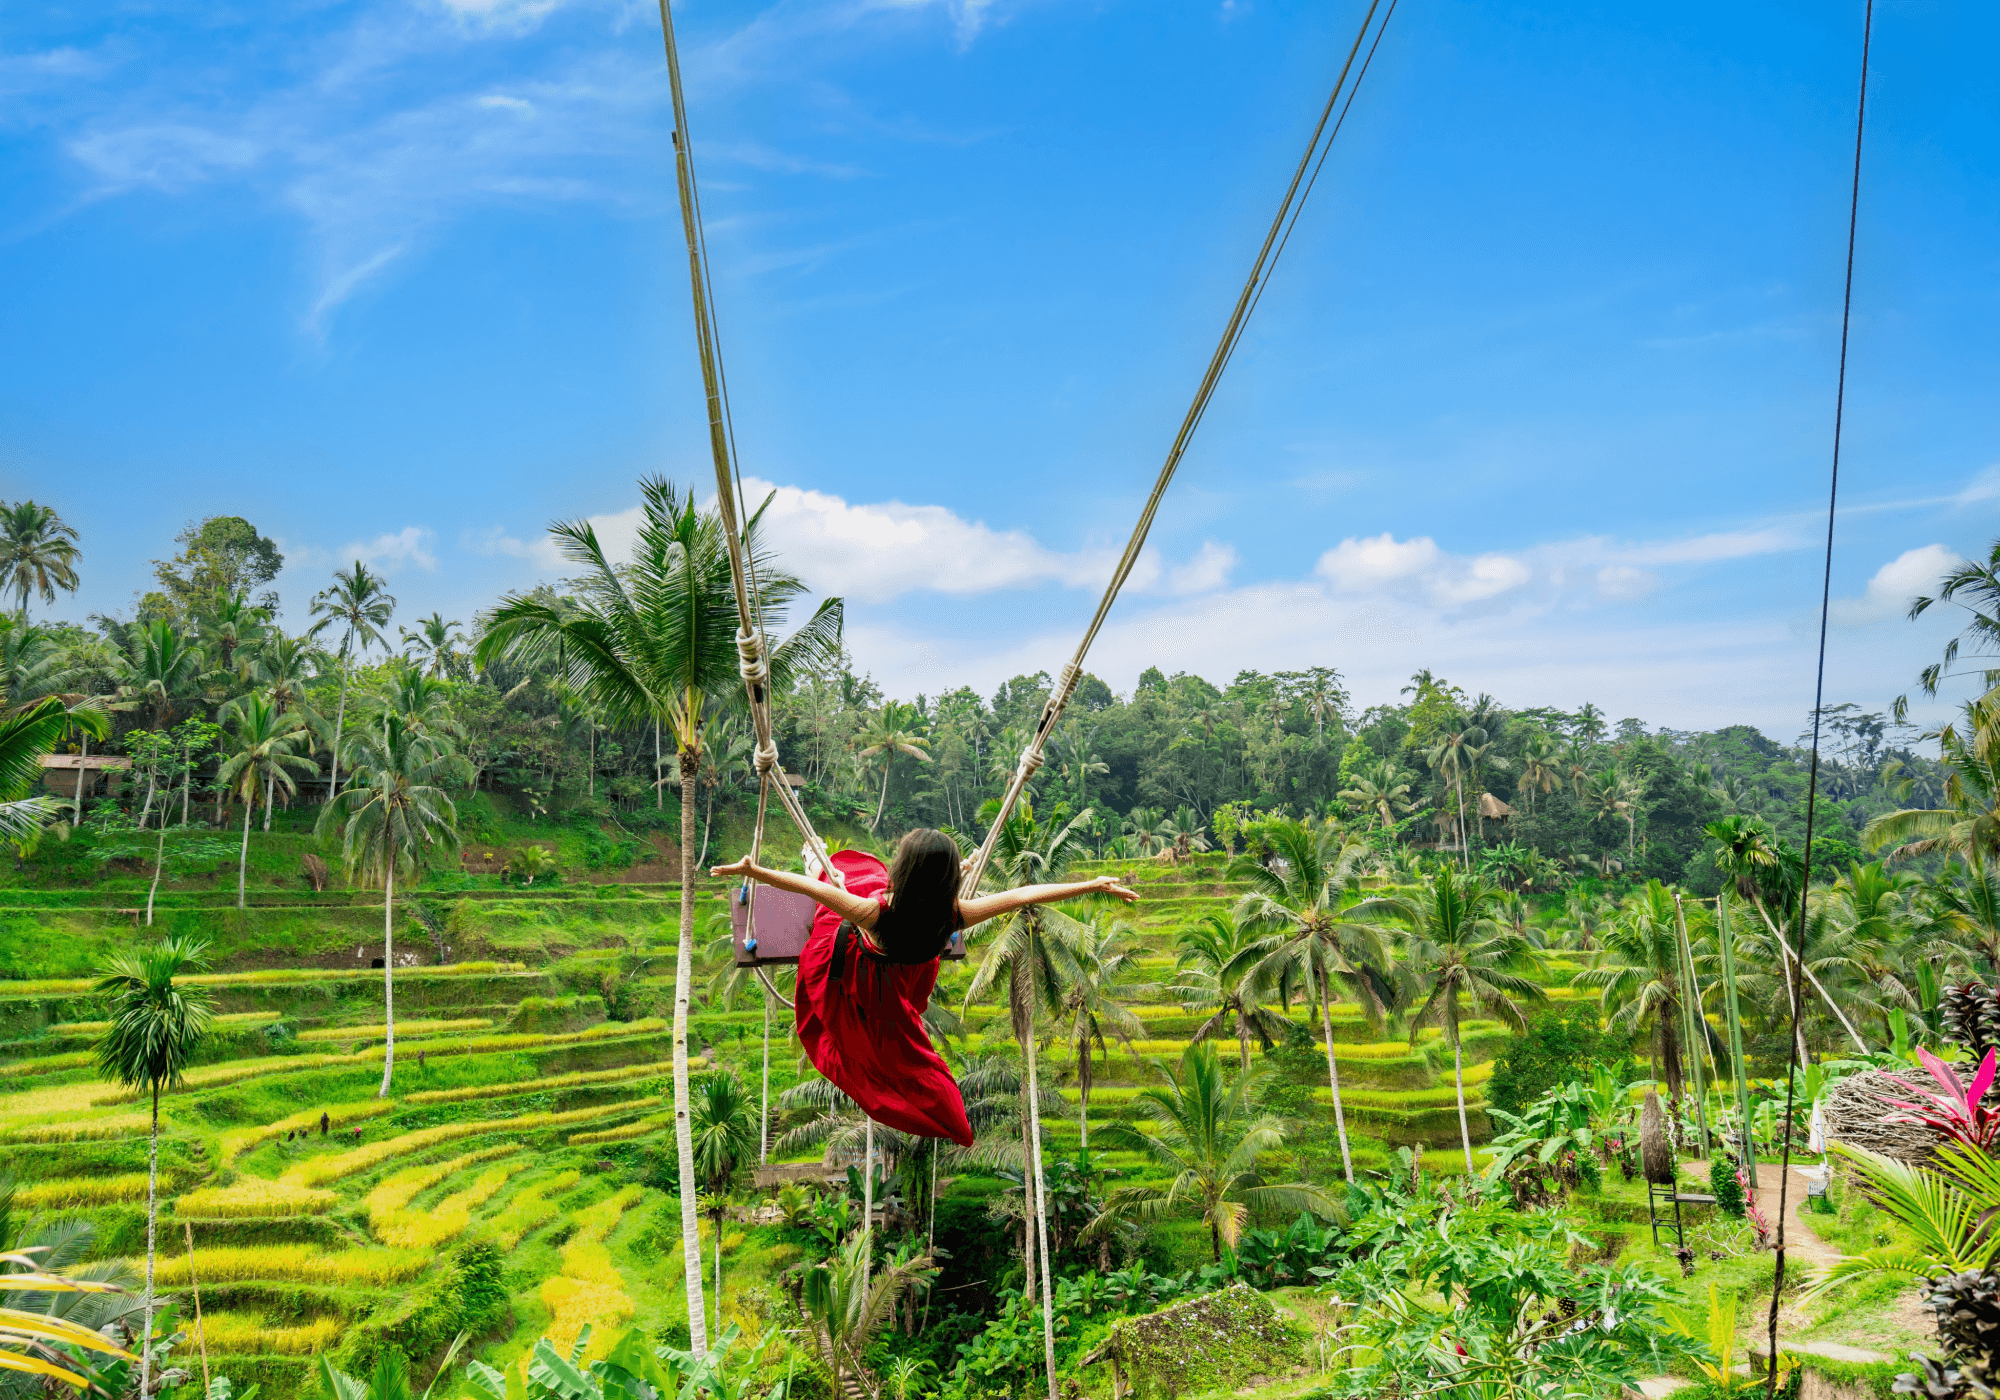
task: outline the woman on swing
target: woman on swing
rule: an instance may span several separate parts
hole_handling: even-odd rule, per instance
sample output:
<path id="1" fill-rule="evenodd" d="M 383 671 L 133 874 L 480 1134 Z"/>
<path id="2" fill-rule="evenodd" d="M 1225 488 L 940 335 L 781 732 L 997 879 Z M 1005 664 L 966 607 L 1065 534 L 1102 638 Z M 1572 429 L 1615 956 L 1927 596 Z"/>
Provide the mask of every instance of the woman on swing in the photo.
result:
<path id="1" fill-rule="evenodd" d="M 750 857 L 712 869 L 713 876 L 747 879 L 810 897 L 821 906 L 799 963 L 795 999 L 796 1032 L 812 1063 L 876 1121 L 911 1135 L 947 1138 L 966 1148 L 974 1142 L 960 1091 L 931 1044 L 921 1020 L 938 976 L 938 960 L 957 931 L 1028 906 L 1100 893 L 1131 902 L 1139 896 L 1109 876 L 1081 882 L 1033 885 L 969 899 L 958 897 L 961 860 L 954 841 L 937 830 L 917 829 L 903 836 L 890 866 L 861 851 L 838 851 L 830 857 L 846 883 L 764 868 Z"/>

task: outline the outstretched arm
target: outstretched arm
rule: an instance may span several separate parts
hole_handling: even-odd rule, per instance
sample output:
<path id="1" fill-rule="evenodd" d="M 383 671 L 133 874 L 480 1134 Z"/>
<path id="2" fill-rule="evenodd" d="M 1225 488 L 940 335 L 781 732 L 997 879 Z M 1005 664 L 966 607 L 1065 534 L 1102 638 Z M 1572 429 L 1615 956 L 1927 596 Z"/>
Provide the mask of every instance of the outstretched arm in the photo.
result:
<path id="1" fill-rule="evenodd" d="M 807 896 L 865 929 L 873 929 L 881 907 L 878 901 L 859 897 L 829 882 L 804 875 L 762 867 L 747 856 L 736 862 L 711 868 L 711 876 L 731 878 L 744 877 L 772 887 Z"/>
<path id="2" fill-rule="evenodd" d="M 959 901 L 958 906 L 963 925 L 968 927 L 1031 905 L 1051 903 L 1086 895 L 1104 894 L 1129 903 L 1139 898 L 1136 891 L 1122 885 L 1113 876 L 1102 876 L 1088 881 L 1057 884 L 1040 884 L 1002 891 L 994 894 Z"/>

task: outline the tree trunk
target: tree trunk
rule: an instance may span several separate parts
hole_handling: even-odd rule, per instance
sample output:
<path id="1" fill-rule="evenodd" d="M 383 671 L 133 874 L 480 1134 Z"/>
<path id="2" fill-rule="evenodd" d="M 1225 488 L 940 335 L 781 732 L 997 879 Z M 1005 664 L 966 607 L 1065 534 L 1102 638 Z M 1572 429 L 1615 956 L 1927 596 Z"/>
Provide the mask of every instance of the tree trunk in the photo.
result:
<path id="1" fill-rule="evenodd" d="M 893 760 L 893 752 L 885 754 L 884 773 L 878 803 L 878 810 L 870 827 L 871 832 L 878 832 L 880 823 L 886 810 L 886 797 Z"/>
<path id="2" fill-rule="evenodd" d="M 662 755 L 660 723 L 656 717 L 655 729 L 656 809 L 664 811 L 664 772 Z M 691 837 L 691 831 L 683 813 L 683 848 Z M 684 779 L 682 786 L 682 799 L 685 806 L 690 790 L 690 784 Z"/>
<path id="3" fill-rule="evenodd" d="M 163 813 L 156 849 L 155 869 L 149 889 L 146 910 L 146 926 L 151 927 L 153 923 L 155 896 L 160 880 L 163 863 L 165 824 Z"/>
<path id="4" fill-rule="evenodd" d="M 1087 1161 L 1088 1147 L 1088 1115 L 1092 1079 L 1089 1040 L 1087 1036 L 1081 1041 L 1078 1078 L 1079 1102 L 1080 1156 Z"/>
<path id="5" fill-rule="evenodd" d="M 1464 819 L 1465 811 L 1463 784 L 1455 780 L 1454 785 L 1457 797 L 1458 827 L 1463 867 L 1469 870 L 1469 833 Z"/>
<path id="6" fill-rule="evenodd" d="M 392 851 L 385 863 L 384 937 L 385 1053 L 384 1072 L 377 1098 L 387 1098 L 390 1089 L 393 1071 L 394 1044 L 393 979 L 394 960 L 392 932 L 393 886 L 395 859 Z"/>
<path id="7" fill-rule="evenodd" d="M 1669 1096 L 1677 1100 L 1684 1096 L 1684 1071 L 1678 1036 L 1672 1021 L 1663 1011 L 1656 1010 L 1655 1017 L 1659 1028 L 1660 1042 L 1661 1073 L 1667 1083 Z"/>
<path id="8" fill-rule="evenodd" d="M 344 645 L 342 654 L 341 683 L 337 708 L 336 727 L 331 756 L 329 800 L 338 795 L 339 787 L 339 767 L 340 747 L 344 723 L 344 708 L 349 676 L 347 649 Z"/>
<path id="9" fill-rule="evenodd" d="M 74 796 L 73 825 L 80 825 L 82 818 L 83 799 L 88 770 L 87 765 L 89 734 L 87 730 L 81 733 L 81 744 Z"/>
<path id="10" fill-rule="evenodd" d="M 875 1146 L 873 1118 L 864 1114 L 865 1130 L 865 1144 L 863 1170 L 864 1198 L 863 1202 L 861 1295 L 865 1302 L 872 1274 Z"/>
<path id="11" fill-rule="evenodd" d="M 157 758 L 148 770 L 148 787 L 137 824 L 142 830 L 148 819 L 157 787 Z M 164 827 L 164 818 L 161 823 Z"/>
<path id="12" fill-rule="evenodd" d="M 724 1214 L 723 1210 L 718 1210 L 714 1217 L 715 1251 L 714 1286 L 715 1290 L 715 1334 L 719 1337 L 723 1331 L 722 1300 L 723 1232 Z"/>
<path id="13" fill-rule="evenodd" d="M 142 1303 L 142 1332 L 139 1344 L 141 1361 L 140 1400 L 145 1400 L 150 1388 L 150 1340 L 153 1321 L 157 1210 L 157 1163 L 158 1157 L 160 1084 L 156 1078 L 152 1085 L 152 1104 L 148 1170 L 146 1273 Z"/>
<path id="14" fill-rule="evenodd" d="M 262 829 L 267 835 L 270 831 L 271 815 L 274 795 L 275 769 L 267 775 L 264 803 L 265 808 L 262 825 Z"/>
<path id="15" fill-rule="evenodd" d="M 595 729 L 594 720 L 590 724 L 588 740 L 587 775 L 587 795 L 594 800 L 594 780 L 595 774 L 594 765 Z"/>
<path id="16" fill-rule="evenodd" d="M 713 805 L 715 792 L 713 785 L 707 799 L 701 850 L 696 863 L 698 869 L 705 866 L 706 847 L 709 843 L 712 826 Z"/>
<path id="17" fill-rule="evenodd" d="M 760 1097 L 760 1165 L 768 1165 L 768 1123 L 772 993 L 766 988 L 764 1000 L 763 1051 L 761 1092 Z"/>
<path id="18" fill-rule="evenodd" d="M 1330 987 L 1318 987 L 1314 994 L 1318 995 L 1322 1011 L 1323 1032 L 1337 1135 L 1341 1150 L 1345 1181 L 1351 1186 L 1354 1182 L 1350 1146 L 1344 1123 L 1344 1108 L 1341 1097 L 1330 1015 Z M 1307 960 L 1309 977 L 1317 981 L 1318 977 L 1313 951 L 1309 947 Z"/>
<path id="19" fill-rule="evenodd" d="M 679 755 L 681 811 L 681 896 L 677 947 L 672 1049 L 675 1125 L 691 1352 L 699 1359 L 708 1352 L 697 1214 L 697 1185 L 693 1159 L 687 1038 L 692 978 L 695 866 L 688 853 L 694 842 L 694 786 L 699 760 L 699 754 L 683 748 Z M 657 760 L 658 724 L 656 719 L 656 764 Z M 659 790 L 663 807 L 663 785 Z"/>
<path id="20" fill-rule="evenodd" d="M 1030 1170 L 1032 1174 L 1033 1210 L 1040 1262 L 1045 1361 L 1047 1373 L 1049 1400 L 1058 1400 L 1053 1340 L 1052 1266 L 1048 1251 L 1046 1198 L 1042 1162 L 1041 1128 L 1039 1113 L 1033 1010 L 1032 1004 L 1028 1012 L 1025 1051 L 1031 1145 Z"/>
<path id="21" fill-rule="evenodd" d="M 244 822 L 239 859 L 239 890 L 238 909 L 243 910 L 246 906 L 247 850 L 253 803 L 246 799 Z"/>
<path id="22" fill-rule="evenodd" d="M 1461 1045 L 1454 1016 L 1450 1027 L 1454 1057 L 1454 1079 L 1458 1116 L 1461 1128 L 1461 1134 L 1468 1180 L 1475 1173 L 1464 1094 Z"/>

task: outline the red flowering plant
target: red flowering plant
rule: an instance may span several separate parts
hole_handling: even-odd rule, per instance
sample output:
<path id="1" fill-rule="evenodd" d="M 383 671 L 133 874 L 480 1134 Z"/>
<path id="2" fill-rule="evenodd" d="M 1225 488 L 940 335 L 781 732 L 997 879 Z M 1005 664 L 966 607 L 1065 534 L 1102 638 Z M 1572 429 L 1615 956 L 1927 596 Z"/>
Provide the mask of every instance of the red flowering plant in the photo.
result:
<path id="1" fill-rule="evenodd" d="M 1888 1101 L 1891 1107 L 1907 1110 L 1910 1116 L 1899 1116 L 1886 1121 L 1926 1125 L 1951 1140 L 1992 1155 L 2000 1141 L 2000 1110 L 1983 1102 L 2000 1066 L 2000 1049 L 1989 1049 L 1968 1084 L 1960 1080 L 1953 1068 L 1923 1048 L 1917 1048 L 1919 1060 L 1944 1092 L 1933 1092 L 1900 1077 L 1891 1081 L 1915 1093 L 1921 1102 Z"/>

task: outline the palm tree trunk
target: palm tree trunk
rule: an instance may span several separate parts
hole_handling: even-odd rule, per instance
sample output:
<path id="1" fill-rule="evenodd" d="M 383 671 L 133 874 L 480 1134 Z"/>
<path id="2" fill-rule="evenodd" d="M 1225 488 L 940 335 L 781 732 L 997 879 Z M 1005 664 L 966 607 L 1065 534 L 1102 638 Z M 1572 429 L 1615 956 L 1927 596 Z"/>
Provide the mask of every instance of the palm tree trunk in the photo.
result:
<path id="1" fill-rule="evenodd" d="M 146 909 L 146 926 L 151 927 L 153 923 L 155 896 L 160 880 L 163 863 L 165 825 L 164 812 L 157 842 L 155 868 L 149 890 Z"/>
<path id="2" fill-rule="evenodd" d="M 238 909 L 243 910 L 246 906 L 247 856 L 248 840 L 254 803 L 246 799 L 244 822 L 239 859 L 239 890 Z"/>
<path id="3" fill-rule="evenodd" d="M 1078 1075 L 1079 1105 L 1080 1155 L 1087 1162 L 1088 1144 L 1088 1122 L 1089 1104 L 1092 1082 L 1089 1038 L 1086 1036 L 1080 1043 L 1079 1068 Z"/>
<path id="4" fill-rule="evenodd" d="M 387 1098 L 391 1086 L 394 1054 L 393 971 L 394 962 L 392 930 L 393 892 L 395 856 L 392 850 L 385 862 L 384 940 L 385 1063 L 378 1098 Z"/>
<path id="5" fill-rule="evenodd" d="M 1354 1181 L 1349 1141 L 1344 1122 L 1344 1108 L 1341 1097 L 1330 1015 L 1330 988 L 1316 987 L 1312 993 L 1319 997 L 1322 1013 L 1324 1040 L 1337 1135 L 1341 1150 L 1345 1181 L 1351 1186 Z M 1309 948 L 1307 963 L 1309 979 L 1318 982 L 1318 971 Z"/>
<path id="6" fill-rule="evenodd" d="M 336 727 L 331 757 L 329 800 L 338 795 L 339 787 L 339 767 L 340 747 L 344 723 L 344 710 L 349 676 L 347 648 L 343 645 L 341 672 L 341 683 L 337 708 Z"/>
<path id="7" fill-rule="evenodd" d="M 87 765 L 89 732 L 84 730 L 81 734 L 81 749 L 79 757 L 74 795 L 73 825 L 81 825 L 83 799 L 88 770 Z"/>
<path id="8" fill-rule="evenodd" d="M 681 813 L 681 900 L 677 947 L 672 1050 L 676 1141 L 691 1352 L 698 1358 L 705 1357 L 708 1349 L 697 1216 L 697 1187 L 692 1148 L 688 1047 L 694 911 L 694 864 L 687 853 L 694 840 L 694 786 L 700 756 L 684 747 L 679 754 Z M 656 719 L 656 764 L 659 723 Z"/>
<path id="9" fill-rule="evenodd" d="M 884 772 L 878 803 L 878 809 L 870 828 L 871 832 L 877 832 L 886 808 L 886 797 L 893 760 L 893 751 L 885 753 Z"/>
<path id="10" fill-rule="evenodd" d="M 655 719 L 655 731 L 656 806 L 658 810 L 664 810 L 664 774 L 661 743 L 661 732 L 659 720 Z M 684 814 L 683 826 L 684 846 L 691 834 Z M 685 781 L 681 792 L 684 806 L 688 798 L 689 786 Z"/>
<path id="11" fill-rule="evenodd" d="M 262 829 L 267 835 L 270 831 L 271 815 L 274 795 L 275 769 L 267 775 L 264 803 L 264 815 L 262 825 Z"/>
<path id="12" fill-rule="evenodd" d="M 157 787 L 157 760 L 149 766 L 147 791 L 137 823 L 141 830 L 146 825 Z"/>
<path id="13" fill-rule="evenodd" d="M 149 1140 L 146 1273 L 142 1304 L 142 1332 L 139 1344 L 141 1361 L 140 1398 L 145 1400 L 150 1388 L 150 1344 L 154 1307 L 157 1207 L 157 1162 L 158 1158 L 160 1085 L 157 1077 L 152 1084 L 151 1130 Z"/>
<path id="14" fill-rule="evenodd" d="M 1468 1180 L 1474 1175 L 1475 1171 L 1469 1135 L 1469 1128 L 1465 1103 L 1461 1046 L 1454 1017 L 1450 1027 L 1454 1057 L 1454 1079 L 1458 1116 L 1461 1128 L 1461 1135 Z"/>
<path id="15" fill-rule="evenodd" d="M 1458 823 L 1462 860 L 1462 866 L 1469 870 L 1469 834 L 1464 820 L 1465 814 L 1463 783 L 1454 779 L 1454 787 L 1457 795 Z"/>
<path id="16" fill-rule="evenodd" d="M 1053 1340 L 1052 1268 L 1048 1250 L 1046 1201 L 1042 1162 L 1041 1126 L 1039 1113 L 1033 1009 L 1029 1009 L 1025 1050 L 1031 1148 L 1030 1170 L 1032 1174 L 1033 1210 L 1040 1261 L 1045 1360 L 1048 1384 L 1049 1400 L 1057 1400 L 1057 1389 Z"/>
<path id="17" fill-rule="evenodd" d="M 706 849 L 709 843 L 712 826 L 713 805 L 715 790 L 712 786 L 707 799 L 701 850 L 696 862 L 697 868 L 705 866 Z"/>
<path id="18" fill-rule="evenodd" d="M 723 1228 L 724 1212 L 718 1208 L 714 1217 L 715 1253 L 714 1286 L 715 1290 L 715 1334 L 719 1337 L 723 1329 L 722 1302 Z"/>
<path id="19" fill-rule="evenodd" d="M 767 990 L 764 999 L 763 1052 L 760 1106 L 760 1165 L 768 1164 L 768 1149 L 769 1145 L 768 1126 L 772 994 Z"/>
<path id="20" fill-rule="evenodd" d="M 873 1118 L 864 1113 L 865 1141 L 863 1172 L 864 1198 L 863 1202 L 861 1295 L 865 1302 L 872 1273 L 873 1237 L 875 1143 Z"/>

